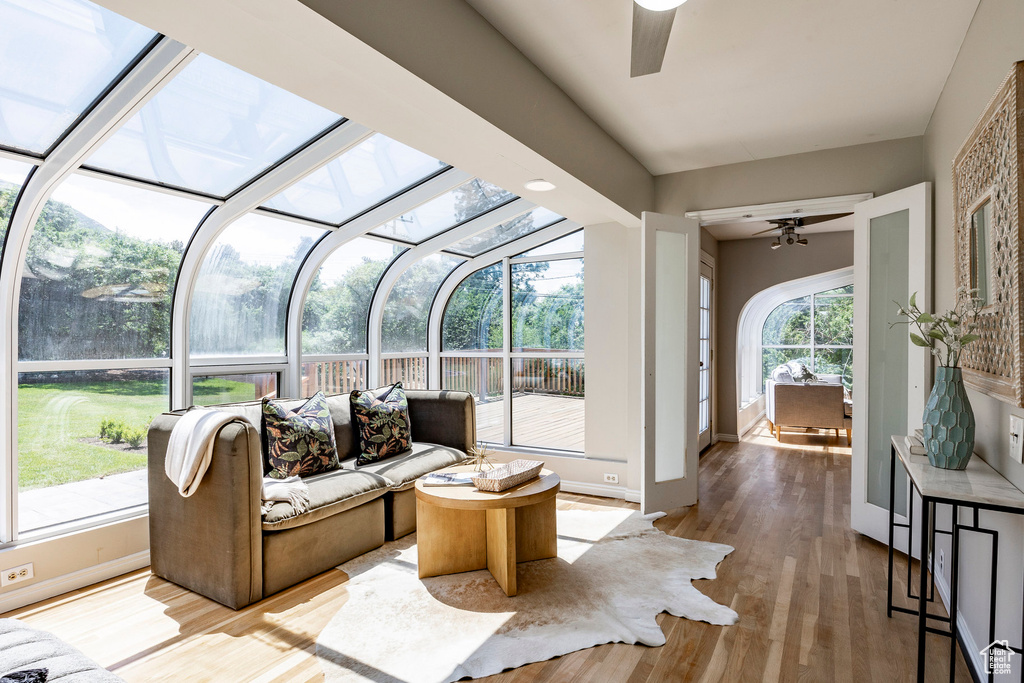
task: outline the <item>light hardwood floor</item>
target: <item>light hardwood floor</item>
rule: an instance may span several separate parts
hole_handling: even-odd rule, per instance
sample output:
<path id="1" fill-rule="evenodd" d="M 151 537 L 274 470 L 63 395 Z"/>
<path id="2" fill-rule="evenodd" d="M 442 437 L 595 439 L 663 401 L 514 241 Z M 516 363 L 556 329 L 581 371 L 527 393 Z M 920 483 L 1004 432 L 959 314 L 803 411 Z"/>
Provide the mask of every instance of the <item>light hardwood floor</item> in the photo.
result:
<path id="1" fill-rule="evenodd" d="M 737 549 L 721 563 L 717 580 L 695 582 L 700 591 L 738 611 L 741 621 L 726 628 L 662 615 L 658 619 L 668 638 L 661 649 L 612 643 L 494 676 L 494 682 L 624 681 L 630 683 L 672 681 L 912 681 L 915 672 L 916 620 L 908 615 L 885 616 L 886 549 L 849 529 L 849 450 L 843 437 L 787 432 L 779 445 L 763 426 L 741 444 L 718 444 L 702 457 L 700 504 L 675 511 L 656 524 L 670 534 L 731 544 Z M 314 656 L 315 637 L 346 599 L 346 575 L 334 570 L 237 613 L 140 571 L 9 614 L 56 633 L 129 681 L 320 681 L 322 676 Z M 947 680 L 948 639 L 929 635 L 929 681 Z M 630 506 L 624 502 L 561 494 L 559 508 Z M 971 680 L 961 658 L 957 680 Z"/>

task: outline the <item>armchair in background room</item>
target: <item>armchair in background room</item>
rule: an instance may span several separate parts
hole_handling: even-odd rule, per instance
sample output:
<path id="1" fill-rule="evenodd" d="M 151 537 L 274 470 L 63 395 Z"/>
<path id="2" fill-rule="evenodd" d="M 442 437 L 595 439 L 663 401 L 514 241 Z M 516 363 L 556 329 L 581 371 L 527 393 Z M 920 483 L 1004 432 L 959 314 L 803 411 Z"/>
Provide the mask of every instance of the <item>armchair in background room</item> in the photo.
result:
<path id="1" fill-rule="evenodd" d="M 851 443 L 852 421 L 852 403 L 846 400 L 841 375 L 820 375 L 815 383 L 792 382 L 780 382 L 770 379 L 765 382 L 766 413 L 770 428 L 777 440 L 781 441 L 782 427 L 834 429 L 838 439 L 840 428 L 846 431 L 847 443 Z"/>

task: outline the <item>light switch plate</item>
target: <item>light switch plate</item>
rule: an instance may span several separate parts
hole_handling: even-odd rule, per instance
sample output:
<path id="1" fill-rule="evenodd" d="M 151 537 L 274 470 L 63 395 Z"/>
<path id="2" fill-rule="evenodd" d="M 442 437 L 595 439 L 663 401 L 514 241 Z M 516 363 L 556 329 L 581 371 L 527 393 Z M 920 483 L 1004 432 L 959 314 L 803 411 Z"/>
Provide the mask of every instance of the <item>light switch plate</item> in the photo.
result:
<path id="1" fill-rule="evenodd" d="M 1010 414 L 1010 450 L 1012 456 L 1015 460 L 1024 464 L 1024 417 Z"/>

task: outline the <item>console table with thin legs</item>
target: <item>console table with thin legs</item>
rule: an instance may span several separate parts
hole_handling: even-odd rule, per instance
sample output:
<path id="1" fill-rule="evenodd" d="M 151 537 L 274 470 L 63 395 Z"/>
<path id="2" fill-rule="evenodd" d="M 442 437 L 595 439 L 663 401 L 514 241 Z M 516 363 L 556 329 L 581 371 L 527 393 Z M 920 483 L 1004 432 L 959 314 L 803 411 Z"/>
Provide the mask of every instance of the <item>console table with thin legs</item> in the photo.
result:
<path id="1" fill-rule="evenodd" d="M 950 637 L 949 680 L 955 680 L 956 649 L 958 636 L 957 615 L 960 534 L 964 532 L 983 534 L 991 538 L 991 559 L 989 613 L 987 644 L 996 641 L 996 591 L 998 575 L 998 530 L 981 527 L 978 514 L 983 510 L 1024 515 L 1024 494 L 981 459 L 973 456 L 965 470 L 947 470 L 931 466 L 926 455 L 912 455 L 906 446 L 904 436 L 892 436 L 889 478 L 889 500 L 887 614 L 890 618 L 895 611 L 918 616 L 917 682 L 924 681 L 925 672 L 926 632 Z M 920 542 L 918 594 L 912 595 L 911 558 L 914 532 L 914 495 L 908 496 L 907 523 L 897 522 L 895 516 L 895 477 L 897 462 L 905 469 L 912 487 L 921 498 L 918 527 Z M 934 601 L 934 552 L 927 569 L 924 561 L 934 549 L 936 533 L 951 536 L 949 616 L 928 613 L 927 604 Z M 907 597 L 918 602 L 917 610 L 893 605 L 894 532 L 896 528 L 907 528 Z M 935 504 L 951 505 L 951 528 L 947 530 L 936 529 Z M 959 514 L 961 509 L 973 510 L 970 523 L 961 523 Z M 929 625 L 929 619 L 949 625 L 947 629 Z M 1024 682 L 1024 668 L 1017 659 L 1021 681 Z M 1021 648 L 1009 646 L 1014 653 L 1024 654 Z M 1024 610 L 1021 610 L 1022 630 L 1024 634 Z"/>

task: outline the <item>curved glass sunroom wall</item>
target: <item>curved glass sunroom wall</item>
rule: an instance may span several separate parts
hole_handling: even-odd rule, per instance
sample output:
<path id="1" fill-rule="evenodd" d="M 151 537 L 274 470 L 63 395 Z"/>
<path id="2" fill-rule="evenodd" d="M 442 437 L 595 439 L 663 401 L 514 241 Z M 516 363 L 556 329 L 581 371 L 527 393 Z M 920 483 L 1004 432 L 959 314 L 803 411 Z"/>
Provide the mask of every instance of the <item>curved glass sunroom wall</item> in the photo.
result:
<path id="1" fill-rule="evenodd" d="M 86 0 L 0 0 L 0 242 L 5 242 L 2 302 L 17 302 L 18 310 L 4 312 L 17 333 L 0 337 L 0 352 L 13 356 L 16 380 L 3 387 L 0 406 L 17 426 L 16 439 L 0 440 L 0 456 L 18 477 L 0 490 L 0 502 L 15 514 L 0 517 L 0 543 L 65 532 L 138 514 L 146 505 L 146 429 L 154 416 L 173 407 L 356 389 L 403 379 L 409 387 L 442 387 L 453 360 L 444 357 L 429 321 L 448 320 L 446 343 L 466 354 L 501 352 L 506 311 L 500 287 L 489 299 L 474 299 L 473 286 L 487 286 L 492 268 L 459 290 L 447 316 L 440 316 L 453 268 L 478 259 L 482 268 L 526 249 L 514 247 L 523 237 L 533 246 L 572 227 L 561 216 L 259 79 L 153 32 Z M 475 339 L 455 340 L 458 316 L 477 325 Z M 142 105 L 125 115 L 126 100 Z"/>

